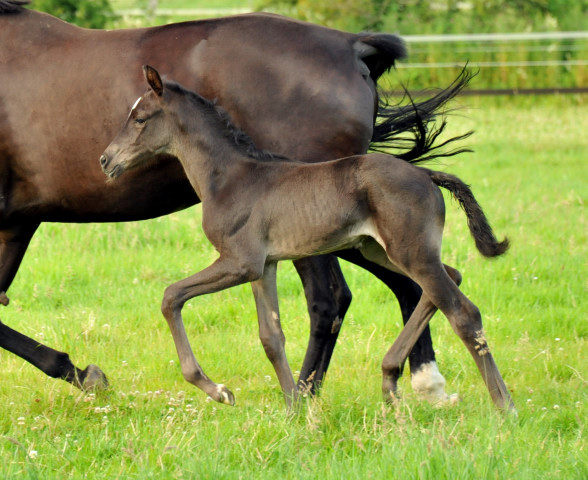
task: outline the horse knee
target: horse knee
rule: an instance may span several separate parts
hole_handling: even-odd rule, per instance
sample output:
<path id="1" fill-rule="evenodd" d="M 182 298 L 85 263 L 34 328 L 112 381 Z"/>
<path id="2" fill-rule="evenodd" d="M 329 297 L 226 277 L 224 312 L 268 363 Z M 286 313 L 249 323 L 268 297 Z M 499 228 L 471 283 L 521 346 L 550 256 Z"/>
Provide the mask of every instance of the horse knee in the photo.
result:
<path id="1" fill-rule="evenodd" d="M 48 357 L 45 364 L 42 369 L 47 375 L 53 378 L 61 378 L 67 380 L 75 375 L 76 370 L 67 353 L 63 352 L 57 352 L 56 354 Z"/>

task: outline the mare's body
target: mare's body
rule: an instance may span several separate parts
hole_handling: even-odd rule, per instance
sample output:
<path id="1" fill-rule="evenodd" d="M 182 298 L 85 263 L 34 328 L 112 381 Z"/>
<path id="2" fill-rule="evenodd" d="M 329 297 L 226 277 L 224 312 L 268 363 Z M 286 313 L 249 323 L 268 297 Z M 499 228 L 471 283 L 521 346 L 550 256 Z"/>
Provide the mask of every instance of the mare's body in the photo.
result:
<path id="1" fill-rule="evenodd" d="M 122 130 L 101 156 L 100 162 L 105 173 L 114 179 L 153 160 L 154 152 L 168 153 L 178 158 L 202 203 L 204 232 L 219 253 L 219 258 L 207 268 L 168 287 L 163 298 L 162 311 L 170 327 L 185 378 L 219 402 L 233 404 L 234 396 L 224 385 L 213 382 L 203 371 L 193 354 L 184 327 L 181 312 L 186 300 L 213 292 L 251 281 L 257 307 L 261 339 L 267 355 L 273 365 L 288 404 L 297 397 L 297 389 L 285 353 L 285 340 L 280 323 L 276 283 L 276 265 L 278 261 L 328 253 L 344 248 L 356 248 L 366 258 L 389 270 L 409 277 L 421 286 L 423 294 L 401 337 L 388 352 L 383 363 L 383 393 L 387 400 L 394 398 L 401 366 L 420 332 L 437 308 L 441 309 L 474 358 L 495 404 L 501 408 L 513 408 L 512 400 L 489 350 L 483 331 L 480 313 L 458 288 L 461 278 L 458 272 L 442 263 L 440 257 L 445 208 L 439 185 L 448 189 L 456 196 L 467 215 L 470 230 L 480 252 L 491 258 L 506 252 L 508 241 L 498 242 L 470 189 L 455 176 L 416 167 L 389 155 L 379 154 L 355 156 L 313 164 L 307 164 L 273 156 L 256 149 L 252 143 L 232 127 L 226 115 L 204 98 L 174 83 L 163 83 L 156 69 L 144 67 L 145 75 L 151 89 L 135 103 Z"/>
<path id="2" fill-rule="evenodd" d="M 0 205 L 0 303 L 8 304 L 7 293 L 34 233 L 41 222 L 97 222 L 147 219 L 182 209 L 199 201 L 177 160 L 161 154 L 153 164 L 135 171 L 118 182 L 106 185 L 96 160 L 118 129 L 128 107 L 144 89 L 139 65 L 152 62 L 186 85 L 216 100 L 230 112 L 236 123 L 250 133 L 260 147 L 288 154 L 300 161 L 313 162 L 366 151 L 370 141 L 377 109 L 376 80 L 405 51 L 395 35 L 358 36 L 270 15 L 248 15 L 144 29 L 105 31 L 84 30 L 45 14 L 22 9 L 14 2 L 0 0 Z M 351 298 L 335 258 L 331 256 L 295 262 L 304 284 L 311 318 L 311 339 L 301 374 L 303 380 L 313 375 L 319 383 L 327 369 L 340 324 Z M 106 382 L 104 375 L 96 366 L 82 371 L 73 365 L 67 354 L 48 348 L 0 323 L 0 346 L 15 353 L 53 377 L 62 378 L 80 387 Z M 417 302 L 421 291 L 412 283 L 380 269 L 380 277 L 397 293 L 405 321 Z M 428 330 L 411 355 L 413 372 L 434 363 L 434 354 Z M 425 121 L 433 116 L 436 109 L 464 85 L 459 83 L 416 109 Z M 410 130 L 417 122 L 408 110 L 397 110 L 390 118 L 393 128 Z M 377 265 L 361 260 L 367 268 L 378 269 Z M 442 385 L 436 392 L 444 396 Z"/>

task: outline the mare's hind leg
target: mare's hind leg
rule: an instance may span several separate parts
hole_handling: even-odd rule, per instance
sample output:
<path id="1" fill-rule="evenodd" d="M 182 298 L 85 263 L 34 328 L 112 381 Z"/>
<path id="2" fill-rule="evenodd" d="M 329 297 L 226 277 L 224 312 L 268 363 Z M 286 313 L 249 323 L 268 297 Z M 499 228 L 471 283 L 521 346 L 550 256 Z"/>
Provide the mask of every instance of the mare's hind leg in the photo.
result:
<path id="1" fill-rule="evenodd" d="M 457 394 L 448 395 L 445 391 L 445 379 L 438 369 L 429 326 L 427 323 L 410 351 L 408 358 L 410 364 L 411 384 L 413 389 L 418 396 L 434 404 L 455 402 L 458 398 Z M 420 287 L 409 278 L 390 270 L 389 261 L 382 248 L 377 245 L 380 252 L 378 261 L 383 262 L 384 266 L 369 260 L 364 257 L 360 251 L 353 249 L 336 252 L 337 256 L 353 263 L 367 270 L 387 285 L 397 297 L 401 311 L 404 325 L 408 322 L 421 297 L 422 291 Z M 396 381 L 403 374 L 404 361 L 394 375 Z"/>
<path id="2" fill-rule="evenodd" d="M 202 390 L 217 402 L 234 405 L 234 396 L 224 385 L 213 382 L 205 373 L 195 358 L 184 327 L 181 311 L 186 301 L 197 296 L 217 292 L 244 283 L 256 280 L 263 274 L 263 261 L 257 262 L 253 259 L 246 265 L 237 258 L 222 255 L 207 268 L 166 288 L 163 299 L 161 309 L 171 331 L 178 355 L 183 375 L 186 380 Z"/>
<path id="3" fill-rule="evenodd" d="M 256 304 L 259 324 L 259 336 L 267 356 L 275 370 L 288 406 L 291 406 L 296 399 L 297 389 L 285 352 L 285 339 L 280 322 L 276 278 L 276 263 L 266 264 L 262 278 L 251 283 Z"/>
<path id="4" fill-rule="evenodd" d="M 298 386 L 302 392 L 315 393 L 320 386 L 327 371 L 345 314 L 351 302 L 351 293 L 346 283 L 337 260 L 333 255 L 324 255 L 300 259 L 293 262 L 302 281 L 307 302 L 311 325 L 309 342 L 299 377 Z"/>
<path id="5" fill-rule="evenodd" d="M 459 289 L 455 283 L 441 266 L 436 266 L 436 262 L 432 262 L 428 267 L 420 268 L 415 278 L 421 286 L 425 295 L 444 313 L 455 331 L 467 347 L 475 362 L 482 376 L 494 403 L 501 409 L 514 409 L 514 404 L 491 353 L 484 334 L 480 311 Z"/>
<path id="6" fill-rule="evenodd" d="M 14 330 L 0 322 L 0 347 L 5 349 L 24 359 L 51 377 L 63 379 L 81 389 L 105 388 L 108 384 L 106 377 L 96 365 L 90 365 L 84 370 L 79 369 L 71 362 L 68 354 L 50 348 Z M 0 303 L 7 306 L 9 301 L 6 294 L 17 272 L 30 241 L 38 226 L 34 224 L 0 231 Z"/>

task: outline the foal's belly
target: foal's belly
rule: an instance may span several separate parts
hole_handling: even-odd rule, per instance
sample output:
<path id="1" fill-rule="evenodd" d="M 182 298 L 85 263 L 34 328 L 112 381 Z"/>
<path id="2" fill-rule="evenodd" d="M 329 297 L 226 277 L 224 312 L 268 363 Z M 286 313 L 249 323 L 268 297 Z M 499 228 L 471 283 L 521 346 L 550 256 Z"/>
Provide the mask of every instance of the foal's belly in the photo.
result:
<path id="1" fill-rule="evenodd" d="M 312 209 L 315 211 L 308 211 L 306 216 L 293 213 L 277 221 L 273 222 L 269 230 L 267 247 L 268 259 L 275 261 L 279 260 L 292 259 L 328 253 L 347 248 L 358 247 L 366 236 L 377 237 L 369 219 L 357 218 L 350 218 L 346 215 L 327 215 L 319 209 Z"/>

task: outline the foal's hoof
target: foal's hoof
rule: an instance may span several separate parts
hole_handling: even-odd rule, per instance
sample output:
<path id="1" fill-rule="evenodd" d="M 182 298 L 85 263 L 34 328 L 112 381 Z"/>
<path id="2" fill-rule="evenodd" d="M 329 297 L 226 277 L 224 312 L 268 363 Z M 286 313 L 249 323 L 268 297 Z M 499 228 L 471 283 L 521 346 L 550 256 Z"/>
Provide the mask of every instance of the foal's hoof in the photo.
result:
<path id="1" fill-rule="evenodd" d="M 388 405 L 393 406 L 397 405 L 400 400 L 400 395 L 397 391 L 387 390 L 389 391 L 383 390 L 383 401 Z"/>
<path id="2" fill-rule="evenodd" d="M 230 390 L 226 386 L 222 384 L 218 384 L 215 391 L 211 397 L 214 400 L 220 403 L 226 404 L 231 406 L 235 406 L 235 400 L 234 396 Z"/>
<path id="3" fill-rule="evenodd" d="M 80 380 L 81 389 L 85 391 L 102 391 L 107 389 L 109 384 L 107 379 L 105 375 L 98 366 L 92 364 L 87 366 L 85 370 L 82 372 Z"/>

